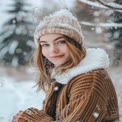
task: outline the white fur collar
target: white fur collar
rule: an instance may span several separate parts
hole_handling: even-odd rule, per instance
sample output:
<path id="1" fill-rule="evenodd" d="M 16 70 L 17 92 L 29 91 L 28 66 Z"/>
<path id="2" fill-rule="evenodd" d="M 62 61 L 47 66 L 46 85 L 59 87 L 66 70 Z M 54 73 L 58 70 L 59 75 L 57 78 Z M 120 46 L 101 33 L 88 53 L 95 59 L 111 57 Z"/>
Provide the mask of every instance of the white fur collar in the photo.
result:
<path id="1" fill-rule="evenodd" d="M 72 68 L 68 70 L 64 73 L 60 74 L 56 74 L 54 69 L 51 75 L 52 78 L 56 79 L 56 81 L 62 84 L 67 84 L 68 82 L 69 81 L 74 77 L 81 74 L 86 73 L 93 70 L 101 68 L 107 68 L 109 65 L 109 60 L 108 55 L 103 49 L 97 48 L 90 48 L 86 50 L 86 56 L 79 64 Z"/>

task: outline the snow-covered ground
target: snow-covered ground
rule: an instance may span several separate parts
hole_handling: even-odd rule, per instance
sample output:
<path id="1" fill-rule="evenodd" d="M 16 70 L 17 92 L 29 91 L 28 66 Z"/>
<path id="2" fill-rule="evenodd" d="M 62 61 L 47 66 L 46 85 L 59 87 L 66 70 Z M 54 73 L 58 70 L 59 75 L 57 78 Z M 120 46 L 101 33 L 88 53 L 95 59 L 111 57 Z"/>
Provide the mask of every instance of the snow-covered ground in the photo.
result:
<path id="1" fill-rule="evenodd" d="M 42 103 L 45 97 L 45 94 L 40 92 L 38 94 L 36 91 L 36 87 L 32 88 L 35 84 L 35 73 L 31 70 L 34 70 L 30 67 L 27 67 L 23 69 L 17 70 L 13 68 L 7 67 L 1 67 L 0 70 L 0 122 L 10 122 L 13 115 L 14 115 L 20 110 L 24 110 L 30 107 L 35 107 L 39 109 L 43 108 L 42 107 Z M 108 71 L 113 81 L 118 97 L 118 99 L 120 111 L 121 117 L 122 115 L 122 91 L 121 87 L 122 85 L 121 74 L 122 70 L 122 66 L 118 67 L 112 67 L 108 69 Z M 119 121 L 122 122 L 122 119 Z"/>
<path id="2" fill-rule="evenodd" d="M 12 72 L 9 70 L 12 70 L 14 72 L 12 69 L 8 69 L 1 68 L 0 71 L 0 122 L 10 122 L 13 115 L 14 115 L 20 110 L 24 110 L 30 107 L 35 107 L 39 109 L 43 108 L 42 107 L 42 103 L 45 96 L 43 92 L 36 92 L 36 87 L 32 88 L 35 84 L 34 79 L 30 80 L 28 79 L 32 76 L 28 76 L 33 74 L 30 73 L 29 75 L 26 71 L 26 74 L 23 69 L 23 72 L 19 71 L 19 73 L 17 70 L 16 74 L 13 74 L 9 73 Z M 16 76 L 14 77 L 13 75 L 14 75 Z M 24 76 L 25 75 L 27 76 Z"/>
<path id="3" fill-rule="evenodd" d="M 112 67 L 108 69 L 108 71 L 110 75 L 112 80 L 115 87 L 116 92 L 117 94 L 119 106 L 120 116 L 120 122 L 122 122 L 122 65 L 118 67 Z"/>

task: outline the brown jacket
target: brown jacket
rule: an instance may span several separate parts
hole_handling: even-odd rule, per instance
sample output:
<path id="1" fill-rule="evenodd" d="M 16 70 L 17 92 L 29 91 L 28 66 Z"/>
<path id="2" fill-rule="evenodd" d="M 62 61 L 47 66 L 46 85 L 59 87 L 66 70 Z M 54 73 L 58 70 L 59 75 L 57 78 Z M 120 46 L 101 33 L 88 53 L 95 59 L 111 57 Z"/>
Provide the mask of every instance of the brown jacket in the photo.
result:
<path id="1" fill-rule="evenodd" d="M 53 82 L 50 87 L 48 91 L 46 99 L 44 103 L 43 110 L 49 115 L 57 122 L 113 122 L 119 118 L 119 114 L 117 98 L 116 93 L 114 87 L 110 78 L 105 70 L 105 69 L 109 64 L 109 60 L 108 56 L 104 50 L 98 48 L 96 49 L 92 49 L 88 48 L 87 51 L 85 59 L 81 61 L 78 65 L 69 70 L 65 73 L 63 74 L 59 74 L 59 75 L 54 72 L 52 72 L 52 78 L 55 78 L 57 82 Z M 44 122 L 46 118 L 42 121 Z"/>
<path id="2" fill-rule="evenodd" d="M 82 74 L 78 76 L 73 78 L 68 84 L 62 85 L 56 82 L 53 82 L 50 87 L 47 94 L 47 97 L 44 103 L 44 106 L 43 110 L 49 115 L 57 122 L 113 122 L 119 118 L 118 106 L 116 94 L 112 83 L 107 73 L 104 69 L 99 69 L 86 73 L 88 74 Z M 46 117 L 45 119 L 41 122 L 45 122 Z"/>

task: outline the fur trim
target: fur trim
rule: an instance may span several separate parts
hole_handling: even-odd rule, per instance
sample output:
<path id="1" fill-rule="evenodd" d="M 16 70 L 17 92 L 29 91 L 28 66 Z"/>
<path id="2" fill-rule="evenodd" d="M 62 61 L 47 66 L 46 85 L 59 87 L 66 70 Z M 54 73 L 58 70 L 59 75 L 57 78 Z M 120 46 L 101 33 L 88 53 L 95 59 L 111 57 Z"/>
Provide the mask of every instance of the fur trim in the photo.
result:
<path id="1" fill-rule="evenodd" d="M 107 68 L 109 65 L 109 61 L 108 54 L 102 49 L 98 48 L 94 49 L 96 48 L 90 48 L 86 50 L 86 56 L 79 64 L 72 68 L 67 70 L 65 73 L 60 74 L 56 74 L 54 69 L 51 75 L 52 78 L 56 79 L 56 81 L 62 84 L 66 84 L 74 77 L 78 75 L 83 74 L 96 69 L 103 68 Z"/>

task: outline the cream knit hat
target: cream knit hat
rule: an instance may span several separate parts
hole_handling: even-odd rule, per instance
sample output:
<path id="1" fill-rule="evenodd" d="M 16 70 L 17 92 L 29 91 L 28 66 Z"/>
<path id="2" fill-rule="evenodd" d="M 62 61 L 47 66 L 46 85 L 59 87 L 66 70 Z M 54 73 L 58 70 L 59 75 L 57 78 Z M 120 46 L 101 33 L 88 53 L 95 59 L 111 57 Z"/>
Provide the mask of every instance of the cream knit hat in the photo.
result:
<path id="1" fill-rule="evenodd" d="M 78 43 L 82 45 L 84 37 L 83 36 L 82 32 L 81 27 L 77 19 L 77 18 L 74 17 L 71 12 L 65 9 L 62 9 L 58 11 L 45 17 L 39 24 L 36 29 L 34 35 L 34 39 L 37 46 L 38 41 L 40 37 L 41 36 L 48 33 L 56 33 L 65 35 L 73 39 Z"/>

